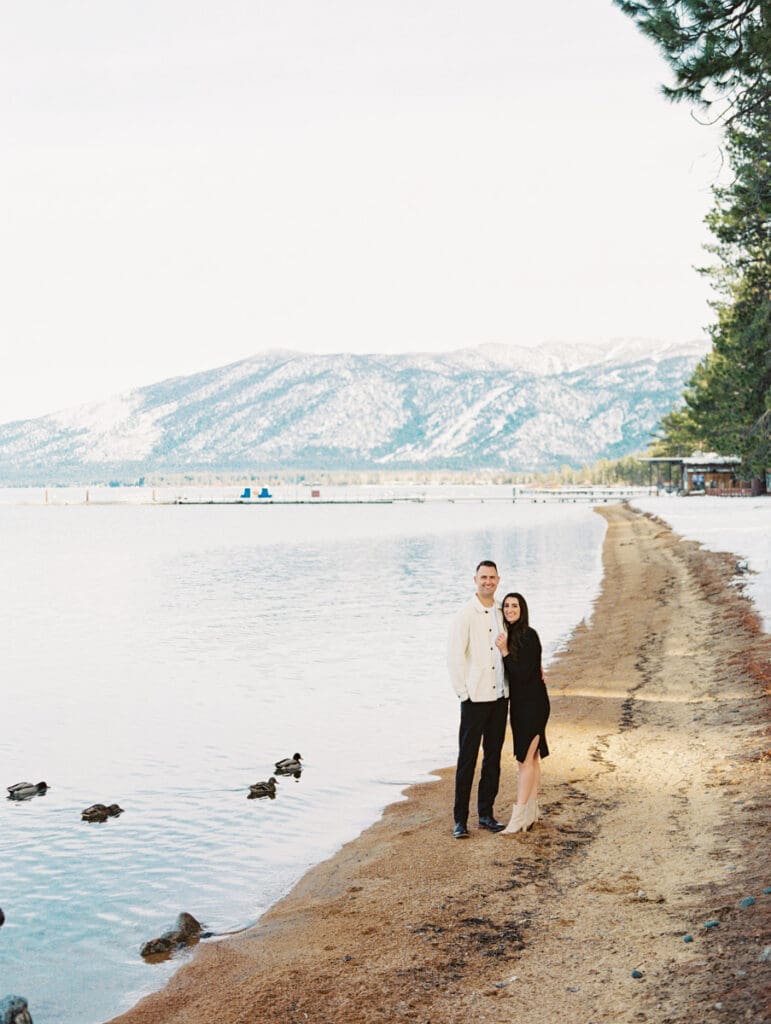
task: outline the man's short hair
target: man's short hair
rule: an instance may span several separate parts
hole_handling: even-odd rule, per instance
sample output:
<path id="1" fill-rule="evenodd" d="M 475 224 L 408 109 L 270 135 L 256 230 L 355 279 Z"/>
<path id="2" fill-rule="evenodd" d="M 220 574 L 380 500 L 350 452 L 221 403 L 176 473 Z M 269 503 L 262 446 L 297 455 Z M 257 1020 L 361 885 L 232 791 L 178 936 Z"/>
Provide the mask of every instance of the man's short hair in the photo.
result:
<path id="1" fill-rule="evenodd" d="M 476 566 L 475 574 L 478 573 L 481 567 L 488 567 L 493 568 L 496 572 L 498 572 L 496 563 L 491 560 L 483 560 Z"/>

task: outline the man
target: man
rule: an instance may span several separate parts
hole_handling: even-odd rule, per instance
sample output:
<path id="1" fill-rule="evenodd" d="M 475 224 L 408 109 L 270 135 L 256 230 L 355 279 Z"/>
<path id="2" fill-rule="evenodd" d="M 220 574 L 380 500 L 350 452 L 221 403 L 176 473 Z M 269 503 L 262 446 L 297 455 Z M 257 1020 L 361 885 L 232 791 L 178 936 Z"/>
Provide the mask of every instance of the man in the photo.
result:
<path id="1" fill-rule="evenodd" d="M 498 791 L 500 772 L 500 758 L 507 724 L 508 692 L 501 655 L 494 642 L 503 628 L 500 612 L 495 603 L 495 592 L 499 583 L 498 571 L 494 562 L 486 560 L 479 563 L 474 578 L 476 593 L 454 618 L 450 629 L 448 649 L 448 667 L 453 688 L 461 701 L 461 715 L 459 735 L 459 752 L 456 773 L 454 816 L 454 838 L 468 838 L 467 823 L 471 791 L 480 743 L 483 747 L 483 759 L 477 802 L 480 827 L 493 832 L 503 831 L 504 825 L 496 821 L 493 812 L 494 801 Z"/>

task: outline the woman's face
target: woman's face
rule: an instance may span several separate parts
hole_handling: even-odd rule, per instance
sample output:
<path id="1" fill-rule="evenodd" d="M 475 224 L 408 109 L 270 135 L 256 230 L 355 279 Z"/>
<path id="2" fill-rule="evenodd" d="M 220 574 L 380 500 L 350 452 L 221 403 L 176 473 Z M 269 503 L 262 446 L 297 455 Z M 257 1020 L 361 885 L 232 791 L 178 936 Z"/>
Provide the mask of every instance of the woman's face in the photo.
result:
<path id="1" fill-rule="evenodd" d="M 502 608 L 504 620 L 510 624 L 516 623 L 520 618 L 521 612 L 519 600 L 514 597 L 507 597 L 504 601 Z"/>

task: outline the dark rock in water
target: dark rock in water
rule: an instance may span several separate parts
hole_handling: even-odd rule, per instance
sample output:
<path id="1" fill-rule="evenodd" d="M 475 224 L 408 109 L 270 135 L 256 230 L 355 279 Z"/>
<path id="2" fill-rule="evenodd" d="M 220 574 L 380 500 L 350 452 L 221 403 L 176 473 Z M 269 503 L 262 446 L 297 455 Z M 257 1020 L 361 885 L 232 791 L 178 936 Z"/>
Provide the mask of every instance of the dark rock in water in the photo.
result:
<path id="1" fill-rule="evenodd" d="M 102 822 L 106 821 L 108 817 L 115 817 L 123 813 L 123 809 L 117 804 L 106 805 L 102 804 L 95 804 L 85 809 L 81 812 L 82 820 L 90 822 Z"/>
<path id="2" fill-rule="evenodd" d="M 179 948 L 196 943 L 201 938 L 202 926 L 190 913 L 182 912 L 177 917 L 174 929 L 167 931 L 157 938 L 149 941 L 142 946 L 140 952 L 141 956 L 145 958 L 165 958 Z"/>
<path id="3" fill-rule="evenodd" d="M 32 1024 L 32 1018 L 29 1012 L 27 1000 L 19 996 L 9 995 L 0 1000 L 0 1024 Z"/>
<path id="4" fill-rule="evenodd" d="M 5 916 L 3 911 L 1 907 L 0 910 L 0 926 L 2 926 L 5 921 Z"/>
<path id="5" fill-rule="evenodd" d="M 17 783 L 7 787 L 9 796 L 8 799 L 15 800 L 27 800 L 37 795 L 44 795 L 49 787 L 46 782 L 42 781 L 36 784 L 32 784 L 28 782 Z"/>

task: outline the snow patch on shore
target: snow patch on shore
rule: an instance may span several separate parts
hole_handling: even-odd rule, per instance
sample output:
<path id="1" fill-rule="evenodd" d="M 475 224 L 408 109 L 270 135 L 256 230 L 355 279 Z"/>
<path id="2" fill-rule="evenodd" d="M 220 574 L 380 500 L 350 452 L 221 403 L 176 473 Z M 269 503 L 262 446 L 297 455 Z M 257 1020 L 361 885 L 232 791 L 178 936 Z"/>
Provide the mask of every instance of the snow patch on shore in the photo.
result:
<path id="1" fill-rule="evenodd" d="M 724 498 L 701 496 L 685 498 L 678 496 L 636 497 L 631 503 L 635 509 L 656 515 L 669 524 L 674 531 L 686 539 L 700 542 L 709 551 L 734 553 L 738 560 L 746 561 L 749 572 L 744 577 L 747 593 L 759 610 L 765 632 L 771 632 L 771 496 L 752 498 Z"/>

